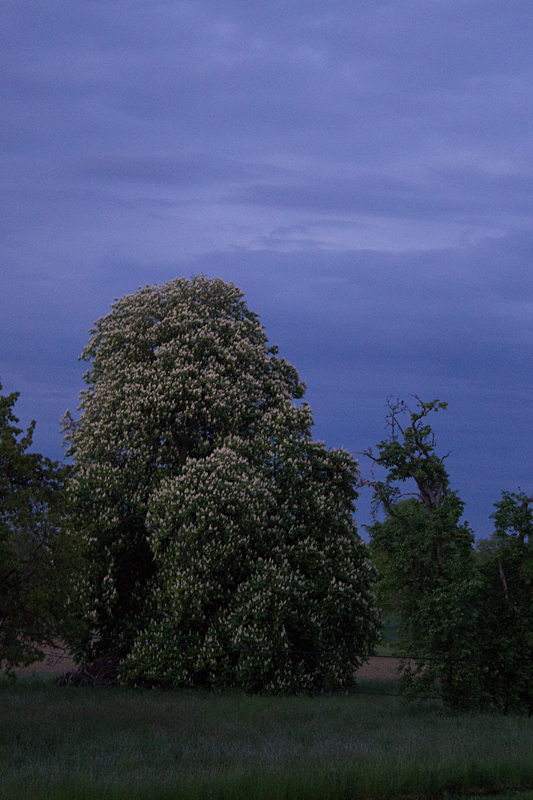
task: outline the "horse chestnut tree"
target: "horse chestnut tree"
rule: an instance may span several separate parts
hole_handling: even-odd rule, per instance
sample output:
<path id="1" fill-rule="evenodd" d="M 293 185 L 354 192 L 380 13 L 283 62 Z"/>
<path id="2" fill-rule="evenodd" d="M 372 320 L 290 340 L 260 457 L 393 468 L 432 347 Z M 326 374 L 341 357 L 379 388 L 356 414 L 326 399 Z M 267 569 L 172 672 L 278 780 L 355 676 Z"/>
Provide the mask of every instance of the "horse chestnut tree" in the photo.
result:
<path id="1" fill-rule="evenodd" d="M 247 308 L 241 291 L 230 283 L 201 276 L 146 287 L 115 301 L 110 313 L 97 321 L 81 357 L 89 363 L 77 421 L 67 411 L 64 424 L 75 473 L 70 485 L 73 524 L 86 554 L 86 569 L 79 582 L 88 635 L 78 652 L 80 660 L 105 654 L 120 659 L 122 680 L 137 684 L 222 687 L 236 685 L 255 691 L 317 691 L 352 686 L 356 669 L 372 651 L 378 637 L 379 617 L 373 592 L 375 574 L 368 553 L 353 524 L 357 464 L 345 450 L 331 450 L 311 438 L 312 416 L 309 406 L 301 401 L 305 390 L 296 370 L 270 346 L 256 315 Z"/>

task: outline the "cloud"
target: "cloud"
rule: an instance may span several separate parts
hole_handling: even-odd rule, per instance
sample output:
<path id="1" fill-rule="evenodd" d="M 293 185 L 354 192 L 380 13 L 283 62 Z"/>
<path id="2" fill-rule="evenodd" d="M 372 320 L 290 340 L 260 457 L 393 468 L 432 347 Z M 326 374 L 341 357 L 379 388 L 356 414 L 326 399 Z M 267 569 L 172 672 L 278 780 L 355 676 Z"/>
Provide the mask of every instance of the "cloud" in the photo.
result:
<path id="1" fill-rule="evenodd" d="M 475 169 L 460 170 L 435 171 L 419 181 L 402 179 L 371 173 L 347 179 L 312 179 L 280 183 L 251 183 L 239 198 L 240 202 L 283 207 L 319 210 L 325 213 L 333 211 L 414 219 L 479 221 L 484 215 L 516 215 L 524 221 L 530 209 L 530 199 L 533 186 L 533 176 L 515 175 L 494 175 Z"/>
<path id="2" fill-rule="evenodd" d="M 90 177 L 102 178 L 107 181 L 136 181 L 149 183 L 190 187 L 195 184 L 224 183 L 232 184 L 256 179 L 274 171 L 257 165 L 243 163 L 236 160 L 193 153 L 188 153 L 177 157 L 138 156 L 130 155 L 103 156 L 89 160 L 75 170 Z"/>

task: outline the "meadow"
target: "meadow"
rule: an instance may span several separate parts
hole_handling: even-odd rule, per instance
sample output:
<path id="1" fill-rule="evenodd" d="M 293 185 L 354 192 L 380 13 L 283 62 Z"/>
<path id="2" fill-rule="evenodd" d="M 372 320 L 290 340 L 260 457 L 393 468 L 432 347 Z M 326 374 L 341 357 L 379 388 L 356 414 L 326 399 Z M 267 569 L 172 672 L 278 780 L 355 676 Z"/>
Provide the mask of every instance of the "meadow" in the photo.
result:
<path id="1" fill-rule="evenodd" d="M 250 696 L 237 692 L 213 693 L 179 690 L 169 691 L 55 686 L 51 676 L 29 676 L 13 684 L 0 680 L 0 797 L 4 800 L 325 800 L 416 798 L 446 798 L 482 794 L 533 800 L 533 719 L 493 714 L 450 714 L 436 700 L 409 704 L 395 695 L 395 682 L 362 679 L 357 694 L 310 697 Z"/>

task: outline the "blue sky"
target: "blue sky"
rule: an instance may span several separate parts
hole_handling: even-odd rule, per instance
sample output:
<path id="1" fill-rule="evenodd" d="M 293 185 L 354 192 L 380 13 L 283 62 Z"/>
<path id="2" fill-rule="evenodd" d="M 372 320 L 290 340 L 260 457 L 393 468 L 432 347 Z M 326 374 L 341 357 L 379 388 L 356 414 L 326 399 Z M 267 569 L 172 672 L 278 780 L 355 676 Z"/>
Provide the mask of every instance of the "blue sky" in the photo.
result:
<path id="1" fill-rule="evenodd" d="M 259 314 L 271 342 L 299 369 L 315 416 L 315 437 L 357 453 L 383 438 L 387 396 L 448 400 L 449 411 L 434 417 L 440 452 L 447 452 L 452 484 L 467 503 L 466 516 L 478 536 L 490 536 L 492 506 L 503 489 L 532 491 L 532 369 L 533 9 L 529 0 L 262 0 L 203 0 L 166 2 L 133 0 L 4 0 L 0 10 L 1 119 L 0 220 L 0 376 L 4 392 L 21 391 L 17 411 L 24 425 L 36 418 L 35 448 L 54 458 L 61 457 L 60 415 L 76 407 L 84 366 L 77 361 L 94 320 L 108 311 L 113 299 L 146 284 L 204 272 L 240 285 L 250 308 Z M 358 520 L 368 522 L 368 497 L 362 495 Z"/>

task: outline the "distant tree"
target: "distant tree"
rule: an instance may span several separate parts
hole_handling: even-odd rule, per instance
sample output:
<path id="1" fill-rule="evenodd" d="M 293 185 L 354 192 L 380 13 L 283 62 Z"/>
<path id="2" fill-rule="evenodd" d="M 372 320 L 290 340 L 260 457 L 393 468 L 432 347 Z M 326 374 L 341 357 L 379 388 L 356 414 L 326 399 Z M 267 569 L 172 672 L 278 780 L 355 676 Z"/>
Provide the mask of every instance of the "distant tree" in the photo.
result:
<path id="1" fill-rule="evenodd" d="M 375 644 L 379 622 L 373 594 L 374 571 L 352 521 L 356 464 L 346 451 L 328 449 L 311 438 L 312 417 L 308 404 L 296 405 L 306 390 L 293 366 L 278 358 L 255 314 L 249 311 L 236 286 L 201 276 L 144 288 L 115 302 L 109 315 L 97 321 L 82 357 L 90 363 L 78 422 L 67 413 L 65 427 L 76 470 L 71 486 L 74 526 L 83 538 L 88 569 L 80 589 L 93 638 L 78 655 L 89 658 L 106 652 L 121 660 L 124 681 L 219 686 L 237 684 L 253 690 L 313 690 L 352 684 L 354 671 Z"/>
<path id="2" fill-rule="evenodd" d="M 72 632 L 74 624 L 69 586 L 74 548 L 64 526 L 65 481 L 68 469 L 36 453 L 30 453 L 35 422 L 31 423 L 25 434 L 17 425 L 19 421 L 12 411 L 19 393 L 0 395 L 0 658 L 5 671 L 11 675 L 15 667 L 28 664 L 44 657 L 42 646 L 56 642 L 58 638 Z"/>
<path id="3" fill-rule="evenodd" d="M 385 517 L 384 521 L 376 521 L 368 529 L 371 539 L 371 548 L 383 571 L 380 591 L 395 609 L 400 621 L 400 646 L 405 654 L 417 656 L 416 660 L 404 659 L 401 669 L 401 686 L 405 693 L 437 693 L 450 706 L 460 708 L 475 704 L 479 695 L 478 676 L 471 660 L 477 656 L 477 598 L 479 590 L 473 558 L 473 534 L 466 523 L 459 522 L 465 505 L 450 488 L 449 477 L 441 457 L 436 454 L 434 434 L 427 420 L 429 414 L 446 408 L 447 404 L 436 400 L 425 404 L 417 398 L 418 411 L 411 411 L 404 402 L 389 402 L 388 422 L 390 437 L 378 445 L 376 454 L 370 449 L 363 454 L 373 462 L 372 479 L 360 482 L 373 488 L 375 508 L 382 507 Z M 377 466 L 388 470 L 384 480 L 377 480 L 374 471 Z M 398 484 L 412 483 L 412 491 L 405 495 Z"/>

